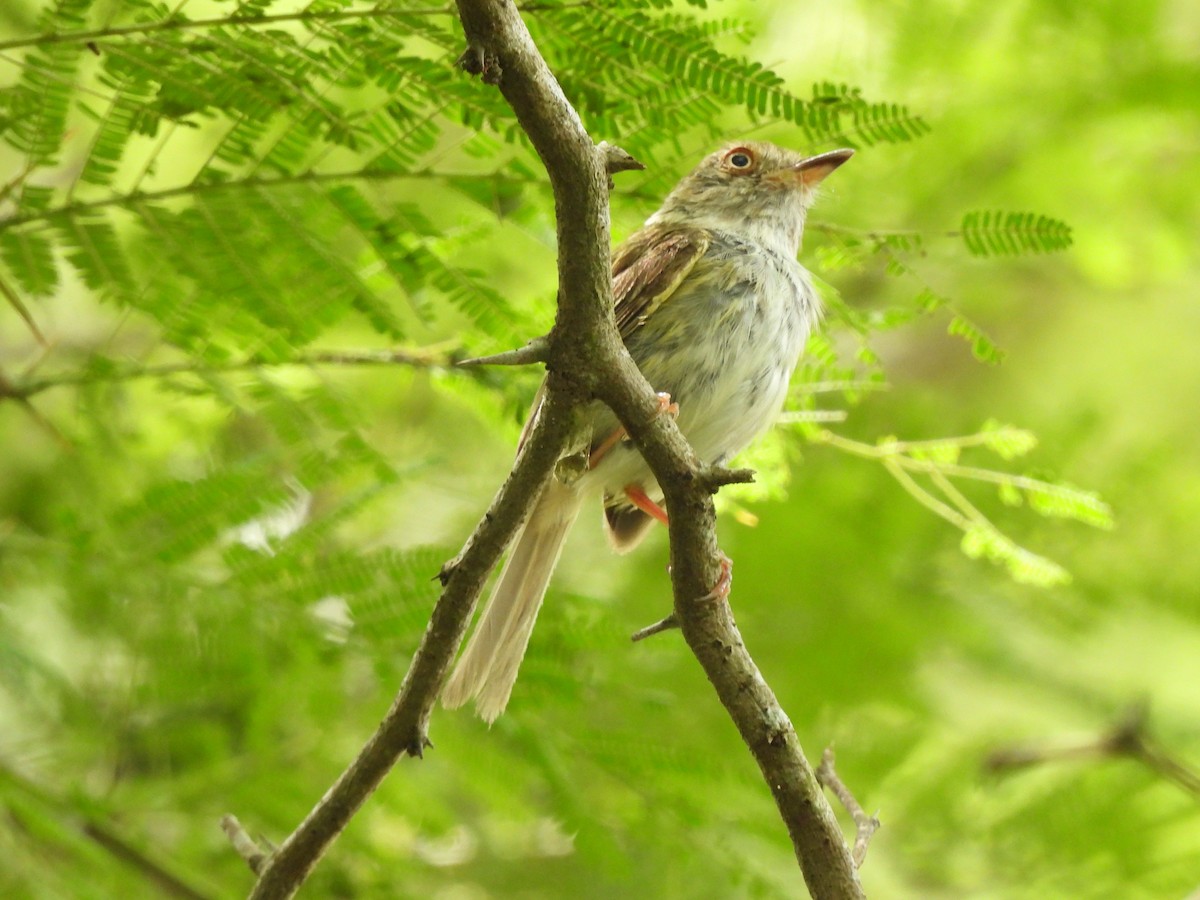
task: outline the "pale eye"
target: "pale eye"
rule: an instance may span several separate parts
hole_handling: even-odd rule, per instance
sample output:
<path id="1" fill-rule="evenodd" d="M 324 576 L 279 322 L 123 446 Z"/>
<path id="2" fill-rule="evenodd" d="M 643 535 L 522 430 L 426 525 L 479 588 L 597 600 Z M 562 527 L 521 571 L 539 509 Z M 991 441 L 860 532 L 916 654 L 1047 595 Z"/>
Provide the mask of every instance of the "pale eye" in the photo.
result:
<path id="1" fill-rule="evenodd" d="M 730 165 L 738 169 L 744 169 L 749 167 L 752 162 L 751 156 L 747 153 L 741 151 L 732 154 L 729 158 Z"/>

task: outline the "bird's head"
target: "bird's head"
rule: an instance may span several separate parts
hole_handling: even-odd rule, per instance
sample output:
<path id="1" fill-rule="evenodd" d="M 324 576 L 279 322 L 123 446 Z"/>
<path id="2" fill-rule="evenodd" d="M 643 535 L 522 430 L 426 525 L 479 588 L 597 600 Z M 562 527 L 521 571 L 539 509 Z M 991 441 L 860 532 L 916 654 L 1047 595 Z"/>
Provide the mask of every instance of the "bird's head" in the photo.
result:
<path id="1" fill-rule="evenodd" d="M 740 142 L 723 147 L 707 157 L 675 187 L 658 211 L 648 220 L 648 224 L 679 224 L 730 232 L 754 239 L 767 246 L 795 254 L 799 248 L 807 209 L 815 199 L 817 186 L 832 172 L 853 156 L 853 150 L 839 149 L 808 157 L 766 142 Z"/>

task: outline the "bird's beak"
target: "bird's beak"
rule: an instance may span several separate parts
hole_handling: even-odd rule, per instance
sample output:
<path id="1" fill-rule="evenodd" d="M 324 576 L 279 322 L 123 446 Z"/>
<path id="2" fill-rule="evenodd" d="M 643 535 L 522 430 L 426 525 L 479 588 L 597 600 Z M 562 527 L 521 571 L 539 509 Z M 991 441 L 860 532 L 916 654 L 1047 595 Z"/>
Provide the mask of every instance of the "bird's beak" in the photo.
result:
<path id="1" fill-rule="evenodd" d="M 847 149 L 838 149 L 814 156 L 803 160 L 795 165 L 792 169 L 801 184 L 806 187 L 813 187 L 821 182 L 830 174 L 853 156 L 855 150 Z"/>

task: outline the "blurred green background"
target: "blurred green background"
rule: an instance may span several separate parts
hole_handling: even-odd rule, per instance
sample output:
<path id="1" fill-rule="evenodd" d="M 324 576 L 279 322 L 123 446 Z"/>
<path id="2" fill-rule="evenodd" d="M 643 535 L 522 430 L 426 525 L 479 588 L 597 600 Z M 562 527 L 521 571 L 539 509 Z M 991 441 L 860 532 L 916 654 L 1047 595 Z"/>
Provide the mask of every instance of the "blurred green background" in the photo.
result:
<path id="1" fill-rule="evenodd" d="M 1116 511 L 1113 531 L 1089 529 L 976 498 L 1013 539 L 1069 569 L 1071 584 L 1033 588 L 959 552 L 960 533 L 911 500 L 877 463 L 793 440 L 786 499 L 744 498 L 722 522 L 722 546 L 737 563 L 732 601 L 744 639 L 791 717 L 811 758 L 835 744 L 840 774 L 883 823 L 861 871 L 869 896 L 884 898 L 1185 898 L 1200 888 L 1200 798 L 1133 760 L 1081 758 L 997 776 L 983 767 L 990 752 L 1011 746 L 1064 747 L 1103 735 L 1133 702 L 1146 702 L 1153 739 L 1185 766 L 1200 767 L 1200 353 L 1200 228 L 1200 7 L 1184 2 L 724 3 L 701 15 L 751 21 L 757 36 L 736 50 L 775 69 L 792 86 L 844 81 L 918 111 L 933 130 L 917 141 L 866 147 L 831 180 L 813 221 L 847 228 L 946 232 L 971 209 L 1030 209 L 1071 223 L 1075 244 L 1063 254 L 979 259 L 933 236 L 908 260 L 917 277 L 890 278 L 881 262 L 821 273 L 852 308 L 879 309 L 928 285 L 981 325 L 1005 352 L 1003 365 L 981 365 L 938 313 L 870 339 L 891 385 L 853 405 L 822 395 L 818 407 L 850 411 L 838 433 L 866 442 L 970 434 L 992 417 L 1036 432 L 1031 471 L 1099 491 Z M 437 592 L 430 578 L 466 537 L 505 473 L 537 374 L 499 371 L 478 382 L 442 369 L 332 367 L 62 386 L 0 408 L 0 894 L 17 897 L 153 896 L 172 891 L 146 873 L 152 862 L 203 896 L 237 896 L 252 882 L 216 825 L 227 811 L 277 842 L 293 828 L 370 734 L 398 686 Z M 664 533 L 621 559 L 603 545 L 598 513 L 582 517 L 559 567 L 508 713 L 490 730 L 464 712 L 435 714 L 428 757 L 401 763 L 314 874 L 309 897 L 788 897 L 804 893 L 789 844 L 755 768 L 677 634 L 630 645 L 629 633 L 663 616 L 669 602 Z M 383 205 L 420 205 L 438 226 L 481 235 L 461 257 L 514 306 L 510 334 L 521 340 L 552 319 L 553 233 L 544 189 L 513 196 L 503 224 L 439 180 L 410 179 L 371 188 Z M 104 301 L 75 275 L 28 306 L 51 347 L 44 351 L 11 308 L 0 309 L 0 371 L 8 380 L 79 370 L 91 356 L 157 361 L 173 325 L 154 307 Z M 713 139 L 696 127 L 644 175 L 620 176 L 612 202 L 615 239 L 630 233 Z M 411 345 L 503 347 L 499 329 L 473 339 L 456 312 L 410 328 Z M 175 138 L 156 175 L 190 171 L 204 150 L 203 131 Z M 0 42 L 37 32 L 38 3 L 17 2 L 0 11 Z M 321 333 L 320 347 L 380 346 L 380 336 L 347 320 Z M 749 129 L 745 116 L 723 109 L 714 128 L 730 139 Z M 796 145 L 795 126 L 765 122 L 752 135 Z M 20 77 L 19 51 L 0 52 L 0 90 Z M 0 183 L 20 176 L 23 154 L 0 147 Z M 814 266 L 831 235 L 811 232 L 803 260 Z M 61 171 L 77 168 L 89 147 L 67 140 Z M 833 344 L 850 356 L 858 344 L 834 317 Z M 281 263 L 310 249 L 281 246 Z M 180 304 L 180 321 L 209 313 Z"/>

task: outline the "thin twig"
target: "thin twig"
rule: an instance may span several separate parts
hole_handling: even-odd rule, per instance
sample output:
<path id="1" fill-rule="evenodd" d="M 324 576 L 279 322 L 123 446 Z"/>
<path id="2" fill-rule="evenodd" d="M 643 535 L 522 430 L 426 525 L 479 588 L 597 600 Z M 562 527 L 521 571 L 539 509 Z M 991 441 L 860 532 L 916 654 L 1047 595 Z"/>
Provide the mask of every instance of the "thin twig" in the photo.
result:
<path id="1" fill-rule="evenodd" d="M 25 323 L 39 344 L 46 348 L 47 342 L 31 313 L 16 291 L 2 279 L 0 279 L 0 292 L 17 314 Z"/>
<path id="2" fill-rule="evenodd" d="M 905 450 L 922 449 L 932 445 L 951 443 L 960 446 L 970 446 L 972 438 L 949 438 L 942 441 L 929 441 L 899 442 L 874 445 L 848 439 L 824 429 L 816 440 L 859 457 L 877 460 L 911 472 L 948 476 L 1001 485 L 1009 485 L 1015 488 L 1036 493 L 1043 493 L 1073 499 L 1106 509 L 1106 505 L 1098 502 L 1094 497 L 1078 490 L 1020 475 L 935 460 L 914 458 L 905 454 Z"/>
<path id="3" fill-rule="evenodd" d="M 1200 797 L 1200 773 L 1169 754 L 1150 737 L 1148 730 L 1148 706 L 1144 703 L 1137 703 L 1128 707 L 1108 730 L 1090 739 L 1072 744 L 1042 747 L 1018 746 L 1003 748 L 992 752 L 985 760 L 985 768 L 995 772 L 1005 772 L 1047 763 L 1079 759 L 1123 758 L 1136 760 L 1193 796 Z"/>
<path id="4" fill-rule="evenodd" d="M 7 399 L 12 399 L 20 405 L 34 422 L 54 439 L 63 449 L 70 450 L 74 449 L 73 444 L 63 433 L 32 404 L 26 395 L 7 378 L 4 373 L 0 371 L 0 400 Z"/>
<path id="5" fill-rule="evenodd" d="M 806 228 L 830 234 L 864 238 L 870 240 L 880 242 L 890 237 L 937 237 L 958 238 L 962 236 L 963 231 L 955 229 L 934 229 L 930 230 L 900 229 L 887 230 L 881 229 L 863 229 L 831 223 L 819 222 L 807 224 Z"/>
<path id="6" fill-rule="evenodd" d="M 457 366 L 462 368 L 484 366 L 518 366 L 545 362 L 548 358 L 549 342 L 546 337 L 539 337 L 532 340 L 523 347 L 489 356 L 465 359 L 458 362 Z"/>
<path id="7" fill-rule="evenodd" d="M 320 365 L 345 366 L 372 366 L 397 365 L 418 368 L 446 368 L 453 364 L 450 347 L 379 350 L 325 350 L 306 352 L 284 360 L 270 360 L 254 357 L 218 363 L 191 361 L 164 364 L 93 370 L 84 369 L 27 381 L 10 383 L 0 382 L 0 399 L 25 400 L 50 388 L 107 382 L 119 382 L 148 378 L 166 378 L 178 375 L 197 374 L 210 374 L 290 366 L 306 367 Z"/>
<path id="8" fill-rule="evenodd" d="M 284 22 L 307 21 L 330 23 L 368 19 L 400 19 L 454 14 L 454 8 L 448 4 L 439 7 L 409 8 L 376 7 L 363 10 L 320 10 L 306 9 L 300 12 L 269 15 L 235 15 L 205 19 L 170 18 L 157 22 L 112 27 L 88 31 L 52 32 L 0 42 L 0 51 L 35 46 L 69 43 L 92 43 L 113 38 L 135 36 L 164 31 L 196 30 L 233 26 L 262 27 L 276 25 Z M 520 8 L 527 12 L 538 12 L 592 6 L 592 1 L 587 2 L 529 3 Z"/>
<path id="9" fill-rule="evenodd" d="M 877 817 L 866 814 L 849 789 L 836 773 L 833 748 L 829 747 L 824 750 L 821 762 L 816 773 L 818 780 L 835 795 L 845 810 L 851 815 L 856 827 L 856 836 L 852 852 L 855 867 L 859 868 L 863 864 L 870 840 L 881 824 Z"/>
<path id="10" fill-rule="evenodd" d="M 649 637 L 670 630 L 680 628 L 679 620 L 673 612 L 658 622 L 638 630 L 631 635 L 631 642 L 639 642 Z"/>
<path id="11" fill-rule="evenodd" d="M 706 466 L 697 475 L 697 481 L 713 494 L 720 488 L 727 485 L 753 483 L 756 475 L 755 470 L 748 468 L 731 469 L 723 466 Z"/>
<path id="12" fill-rule="evenodd" d="M 436 15 L 450 15 L 454 11 L 449 5 L 424 9 L 376 8 L 361 10 L 317 10 L 307 9 L 299 12 L 269 15 L 235 15 L 205 19 L 168 18 L 160 21 L 84 31 L 51 32 L 0 42 L 0 51 L 27 47 L 69 43 L 94 43 L 115 38 L 138 37 L 156 32 L 201 30 L 213 28 L 246 26 L 267 27 L 286 22 L 310 21 L 326 23 L 367 19 L 399 19 Z"/>
<path id="13" fill-rule="evenodd" d="M 235 851 L 247 864 L 254 874 L 260 874 L 269 856 L 248 833 L 235 816 L 230 814 L 221 817 L 220 824 Z"/>
<path id="14" fill-rule="evenodd" d="M 0 761 L 0 779 L 7 781 L 6 790 L 16 789 L 36 801 L 38 805 L 53 811 L 58 826 L 79 833 L 121 864 L 136 872 L 156 889 L 155 896 L 179 898 L 183 900 L 207 900 L 211 895 L 191 884 L 120 833 L 118 829 L 98 815 L 81 808 L 78 799 L 68 802 L 12 768 L 5 761 Z M 22 815 L 16 811 L 25 807 L 21 805 L 10 805 L 5 813 L 16 822 L 24 824 Z M 44 833 L 45 823 L 39 823 L 39 834 Z"/>
<path id="15" fill-rule="evenodd" d="M 195 182 L 152 191 L 135 190 L 124 194 L 115 194 L 95 200 L 75 202 L 0 219 L 0 232 L 34 222 L 51 220 L 75 215 L 113 206 L 129 207 L 181 197 L 188 197 L 230 191 L 238 192 L 256 189 L 267 189 L 294 185 L 359 180 L 371 181 L 380 180 L 384 181 L 429 176 L 420 176 L 391 169 L 366 167 L 353 170 L 330 172 L 317 172 L 307 171 L 291 175 L 255 176 L 212 182 Z"/>

